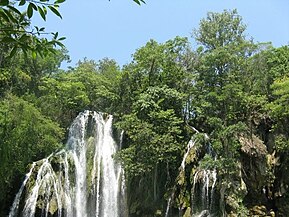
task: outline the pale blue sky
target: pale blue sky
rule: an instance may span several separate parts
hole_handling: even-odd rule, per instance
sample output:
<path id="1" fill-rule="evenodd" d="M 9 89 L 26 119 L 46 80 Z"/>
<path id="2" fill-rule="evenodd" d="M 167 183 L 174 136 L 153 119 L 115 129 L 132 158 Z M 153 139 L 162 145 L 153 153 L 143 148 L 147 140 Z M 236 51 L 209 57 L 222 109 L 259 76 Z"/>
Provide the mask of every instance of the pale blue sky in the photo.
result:
<path id="1" fill-rule="evenodd" d="M 131 0 L 83 0 L 79 1 L 75 0 L 68 0 L 59 8 L 63 18 L 62 20 L 52 15 L 48 16 L 47 22 L 43 23 L 35 16 L 36 24 L 45 26 L 47 31 L 58 31 L 61 36 L 66 36 L 67 38 L 64 43 L 69 51 L 72 61 L 69 65 L 74 66 L 77 61 L 86 57 L 89 59 L 97 60 L 107 57 L 115 59 L 121 66 L 131 61 L 131 55 L 138 48 L 144 45 L 148 40 L 153 39 L 159 42 L 164 42 L 177 36 L 191 37 L 192 29 L 198 28 L 199 20 L 206 17 L 207 12 L 220 12 L 226 9 L 230 10 L 236 8 L 247 26 L 247 34 L 253 37 L 255 41 L 264 42 L 271 41 L 275 47 L 289 44 L 289 0 L 146 0 L 146 4 L 140 6 L 136 4 Z"/>

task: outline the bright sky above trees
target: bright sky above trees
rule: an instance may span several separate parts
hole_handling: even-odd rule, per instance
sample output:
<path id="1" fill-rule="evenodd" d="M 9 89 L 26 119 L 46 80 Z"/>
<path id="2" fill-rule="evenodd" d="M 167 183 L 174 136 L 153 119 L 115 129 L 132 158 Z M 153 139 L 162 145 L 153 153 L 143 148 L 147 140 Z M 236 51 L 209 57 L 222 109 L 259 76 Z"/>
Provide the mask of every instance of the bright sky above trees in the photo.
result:
<path id="1" fill-rule="evenodd" d="M 46 27 L 46 31 L 58 31 L 61 36 L 66 36 L 67 38 L 64 43 L 69 51 L 72 61 L 69 65 L 74 66 L 77 61 L 86 57 L 90 59 L 98 60 L 107 57 L 115 59 L 121 65 L 130 62 L 132 53 L 137 49 L 145 44 L 151 38 L 159 42 L 163 42 L 178 36 L 190 37 L 193 28 L 198 28 L 199 20 L 206 17 L 207 11 L 220 12 L 226 9 L 237 9 L 239 14 L 243 17 L 243 21 L 247 24 L 247 31 L 248 35 L 253 37 L 255 41 L 264 42 L 271 41 L 275 47 L 289 44 L 289 30 L 288 26 L 289 18 L 289 4 L 288 0 L 205 0 L 201 1 L 183 0 L 147 0 L 145 5 L 140 6 L 129 0 L 86 0 L 82 1 L 68 0 L 59 8 L 64 20 L 61 20 L 55 16 L 50 15 L 46 23 L 42 23 L 40 16 L 35 16 L 35 23 Z"/>

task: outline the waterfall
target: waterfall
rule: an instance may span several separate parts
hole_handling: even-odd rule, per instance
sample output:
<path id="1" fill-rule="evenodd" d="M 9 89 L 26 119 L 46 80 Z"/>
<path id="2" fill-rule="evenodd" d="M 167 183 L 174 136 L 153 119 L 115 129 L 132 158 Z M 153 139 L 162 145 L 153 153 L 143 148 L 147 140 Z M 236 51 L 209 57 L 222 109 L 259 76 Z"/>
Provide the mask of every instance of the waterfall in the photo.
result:
<path id="1" fill-rule="evenodd" d="M 194 176 L 193 182 L 193 186 L 191 190 L 192 196 L 191 194 L 192 208 L 192 216 L 200 217 L 203 216 L 215 216 L 214 212 L 216 211 L 214 205 L 214 195 L 215 187 L 217 179 L 217 175 L 216 170 L 206 170 L 202 169 L 202 170 L 197 171 Z"/>
<path id="2" fill-rule="evenodd" d="M 169 217 L 169 213 L 171 205 L 172 200 L 174 195 L 174 193 L 172 193 L 168 200 L 165 214 L 165 217 Z"/>
<path id="3" fill-rule="evenodd" d="M 26 175 L 24 180 L 15 198 L 9 214 L 9 217 L 17 216 L 18 212 L 18 209 L 20 201 L 22 194 L 22 193 L 27 182 L 30 177 L 35 166 L 35 162 L 34 161 L 30 169 L 30 170 Z"/>
<path id="4" fill-rule="evenodd" d="M 195 133 L 191 138 L 187 145 L 186 150 L 183 156 L 179 169 L 179 174 L 176 181 L 177 185 L 175 185 L 171 193 L 171 195 L 168 199 L 164 217 L 177 216 L 177 215 L 174 209 L 171 210 L 173 204 L 179 202 L 179 198 L 183 198 L 188 193 L 190 196 L 190 204 L 184 203 L 179 204 L 179 216 L 206 217 L 214 217 L 218 216 L 219 208 L 215 198 L 219 195 L 215 195 L 216 191 L 217 175 L 216 169 L 211 169 L 202 168 L 199 163 L 206 153 L 212 157 L 216 160 L 216 156 L 215 156 L 211 146 L 209 143 L 204 144 L 200 147 L 199 142 L 202 135 L 205 141 L 209 141 L 209 137 L 205 132 L 201 135 L 199 131 L 195 128 L 189 125 L 188 125 Z M 190 179 L 185 177 L 190 173 Z"/>
<path id="5" fill-rule="evenodd" d="M 184 170 L 185 170 L 186 159 L 189 154 L 190 150 L 194 147 L 195 143 L 196 140 L 192 137 L 190 141 L 189 141 L 187 146 L 187 150 L 183 157 L 183 159 L 181 163 L 181 169 Z"/>
<path id="6" fill-rule="evenodd" d="M 40 216 L 46 217 L 50 216 L 65 217 L 121 217 L 126 216 L 126 189 L 123 170 L 119 163 L 115 162 L 112 157 L 121 146 L 121 141 L 118 145 L 113 138 L 112 125 L 113 117 L 110 115 L 105 115 L 100 113 L 85 111 L 75 119 L 70 128 L 68 141 L 65 149 L 42 160 L 33 163 L 31 169 L 27 174 L 21 187 L 16 196 L 8 217 L 29 217 Z"/>
<path id="7" fill-rule="evenodd" d="M 195 141 L 194 137 L 193 135 L 187 145 L 185 154 L 184 154 L 180 167 L 180 173 L 184 172 L 185 170 L 186 160 L 191 150 L 195 145 L 196 139 Z M 171 194 L 171 195 L 168 199 L 166 208 L 165 217 L 169 217 L 170 215 L 170 210 L 172 202 L 172 201 L 174 198 L 175 188 Z M 198 131 L 194 128 L 195 129 L 198 134 L 200 132 Z"/>

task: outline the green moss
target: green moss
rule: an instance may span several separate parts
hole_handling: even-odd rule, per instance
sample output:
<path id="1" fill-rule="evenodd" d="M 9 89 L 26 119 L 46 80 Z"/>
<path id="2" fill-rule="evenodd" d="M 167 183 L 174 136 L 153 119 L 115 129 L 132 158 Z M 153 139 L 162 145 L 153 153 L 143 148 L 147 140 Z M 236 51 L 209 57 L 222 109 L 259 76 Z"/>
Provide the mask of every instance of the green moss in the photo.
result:
<path id="1" fill-rule="evenodd" d="M 155 217 L 159 217 L 163 216 L 162 213 L 162 211 L 160 210 L 156 210 L 155 214 L 154 215 Z"/>
<path id="2" fill-rule="evenodd" d="M 92 178 L 92 172 L 94 164 L 94 160 L 95 144 L 95 138 L 93 137 L 89 137 L 87 140 L 87 150 L 86 154 L 87 162 L 86 168 L 87 172 L 87 184 L 89 190 L 93 182 Z M 94 172 L 97 173 L 97 171 Z"/>
<path id="3" fill-rule="evenodd" d="M 177 184 L 181 186 L 184 185 L 185 181 L 185 171 L 183 170 L 181 170 L 177 178 Z"/>
<path id="4" fill-rule="evenodd" d="M 191 217 L 191 209 L 192 208 L 188 207 L 185 212 L 183 216 L 184 217 Z"/>
<path id="5" fill-rule="evenodd" d="M 55 197 L 53 197 L 50 201 L 49 211 L 52 215 L 58 210 L 58 206 L 57 201 Z"/>

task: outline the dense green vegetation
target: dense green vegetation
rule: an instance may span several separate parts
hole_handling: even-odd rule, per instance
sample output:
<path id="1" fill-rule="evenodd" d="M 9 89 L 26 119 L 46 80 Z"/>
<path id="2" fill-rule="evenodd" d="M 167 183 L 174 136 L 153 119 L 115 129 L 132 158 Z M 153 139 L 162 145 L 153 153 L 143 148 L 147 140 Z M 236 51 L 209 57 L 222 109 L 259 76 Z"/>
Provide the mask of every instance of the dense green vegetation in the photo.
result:
<path id="1" fill-rule="evenodd" d="M 188 142 L 193 134 L 200 132 L 200 139 L 205 134 L 215 155 L 206 155 L 193 167 L 215 168 L 222 183 L 219 187 L 223 194 L 220 198 L 224 201 L 226 213 L 236 214 L 245 213 L 255 205 L 263 205 L 280 215 L 286 215 L 286 209 L 289 203 L 289 180 L 286 175 L 289 171 L 289 133 L 288 129 L 289 119 L 289 45 L 275 48 L 269 43 L 255 43 L 246 37 L 246 27 L 236 10 L 219 13 L 210 13 L 201 21 L 198 29 L 194 30 L 193 37 L 199 45 L 196 50 L 192 49 L 187 38 L 177 37 L 162 44 L 151 40 L 133 54 L 133 61 L 121 69 L 115 61 L 106 58 L 97 62 L 85 59 L 79 62 L 76 67 L 65 71 L 60 69 L 60 62 L 68 60 L 67 51 L 50 46 L 46 55 L 35 55 L 36 49 L 14 49 L 10 41 L 4 40 L 1 32 L 0 50 L 0 213 L 3 217 L 8 211 L 14 196 L 30 163 L 40 159 L 63 147 L 69 125 L 79 112 L 88 109 L 114 114 L 116 127 L 125 131 L 124 145 L 115 158 L 121 161 L 126 171 L 128 187 L 128 203 L 131 216 L 153 216 L 164 215 L 166 203 L 171 190 L 176 188 L 180 165 Z M 266 159 L 260 171 L 255 170 L 254 179 L 251 173 L 258 158 L 263 153 Z M 14 24 L 4 17 L 5 10 L 18 14 L 12 8 L 7 6 L 8 2 L 1 10 L 0 23 Z M 243 194 L 237 191 L 239 186 L 234 184 L 239 179 L 243 179 L 249 192 Z M 185 210 L 189 205 L 184 203 L 187 196 L 182 196 L 172 205 Z M 227 199 L 229 194 L 237 203 L 237 207 L 232 206 Z M 246 137 L 251 145 L 250 150 L 241 141 Z M 259 195 L 263 188 L 268 189 L 266 195 Z M 260 153 L 260 143 L 265 147 L 265 152 Z M 190 187 L 186 186 L 178 192 L 186 192 Z M 199 139 L 200 146 L 206 141 Z M 245 163 L 250 160 L 251 166 Z M 187 164 L 193 161 L 188 159 Z M 134 1 L 140 3 L 144 1 Z"/>
<path id="2" fill-rule="evenodd" d="M 62 19 L 61 15 L 58 10 L 60 4 L 66 0 L 57 0 L 53 1 L 45 0 L 20 0 L 16 1 L 4 0 L 0 0 L 0 36 L 1 50 L 0 65 L 4 58 L 12 58 L 20 49 L 26 56 L 28 51 L 35 58 L 37 54 L 42 56 L 46 55 L 50 52 L 54 52 L 53 47 L 57 46 L 64 47 L 61 41 L 65 40 L 65 37 L 59 37 L 58 32 L 52 33 L 46 32 L 44 27 L 40 27 L 31 25 L 31 19 L 35 12 L 39 13 L 43 20 L 46 20 L 47 14 L 49 10 L 51 12 Z M 40 37 L 43 35 L 49 35 L 49 37 Z"/>

